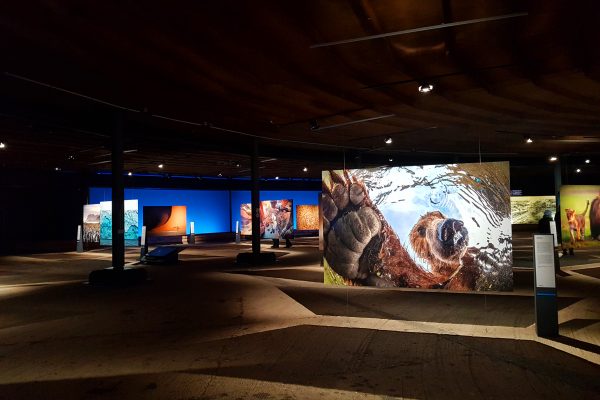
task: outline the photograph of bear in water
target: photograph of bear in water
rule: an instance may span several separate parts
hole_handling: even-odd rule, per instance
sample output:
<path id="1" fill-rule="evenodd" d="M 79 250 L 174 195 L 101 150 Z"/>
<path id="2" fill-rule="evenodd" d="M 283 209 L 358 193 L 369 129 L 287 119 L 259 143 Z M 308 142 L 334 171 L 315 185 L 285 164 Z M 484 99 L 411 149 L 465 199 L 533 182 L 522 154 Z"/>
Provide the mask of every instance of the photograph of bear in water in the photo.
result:
<path id="1" fill-rule="evenodd" d="M 385 167 L 366 169 L 324 171 L 322 193 L 324 280 L 326 284 L 386 287 L 401 287 L 466 291 L 510 291 L 513 285 L 512 266 L 512 241 L 508 161 L 489 163 L 437 165 L 410 167 Z"/>

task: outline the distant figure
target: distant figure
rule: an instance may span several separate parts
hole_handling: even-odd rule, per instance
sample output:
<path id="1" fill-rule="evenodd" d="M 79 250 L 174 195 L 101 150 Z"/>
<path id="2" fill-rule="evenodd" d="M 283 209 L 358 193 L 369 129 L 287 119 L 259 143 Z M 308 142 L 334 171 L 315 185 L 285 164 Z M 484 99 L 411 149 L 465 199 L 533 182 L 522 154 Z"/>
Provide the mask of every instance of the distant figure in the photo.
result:
<path id="1" fill-rule="evenodd" d="M 538 232 L 544 234 L 550 234 L 551 232 L 550 228 L 550 224 L 554 222 L 552 216 L 552 211 L 550 210 L 545 210 L 544 213 L 543 217 L 539 220 L 538 225 Z"/>

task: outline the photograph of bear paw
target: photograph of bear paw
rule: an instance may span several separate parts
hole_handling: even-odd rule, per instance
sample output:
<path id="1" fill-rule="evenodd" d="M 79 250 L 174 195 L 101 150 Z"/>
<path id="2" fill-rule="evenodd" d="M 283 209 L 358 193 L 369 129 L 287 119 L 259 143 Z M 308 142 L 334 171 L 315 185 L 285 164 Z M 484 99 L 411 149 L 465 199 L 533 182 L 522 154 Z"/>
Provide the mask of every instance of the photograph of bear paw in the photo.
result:
<path id="1" fill-rule="evenodd" d="M 369 276 L 369 261 L 367 260 L 370 248 L 375 248 L 382 228 L 382 223 L 380 215 L 374 208 L 364 185 L 344 169 L 343 176 L 334 171 L 329 172 L 331 184 L 329 186 L 323 183 L 322 203 L 323 211 L 323 224 L 325 247 L 324 255 L 330 267 L 338 274 L 344 278 L 351 280 L 363 280 Z"/>

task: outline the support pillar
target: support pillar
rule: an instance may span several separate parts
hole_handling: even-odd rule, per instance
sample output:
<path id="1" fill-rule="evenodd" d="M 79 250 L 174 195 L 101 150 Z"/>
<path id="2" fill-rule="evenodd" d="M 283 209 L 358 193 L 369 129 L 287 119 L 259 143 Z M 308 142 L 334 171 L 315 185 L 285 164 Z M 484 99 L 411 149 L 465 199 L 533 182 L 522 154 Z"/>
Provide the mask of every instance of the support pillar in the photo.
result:
<path id="1" fill-rule="evenodd" d="M 560 196 L 559 196 L 562 183 L 562 170 L 561 161 L 557 160 L 556 164 L 554 166 L 554 184 L 555 200 L 556 208 L 555 221 L 557 232 L 557 240 L 560 247 L 562 242 L 561 233 L 561 219 Z"/>
<path id="2" fill-rule="evenodd" d="M 116 119 L 116 125 L 112 137 L 111 149 L 112 179 L 112 265 L 115 270 L 123 270 L 125 257 L 124 228 L 124 183 L 123 130 L 123 118 L 120 113 Z"/>
<path id="3" fill-rule="evenodd" d="M 253 258 L 257 258 L 260 257 L 260 189 L 259 178 L 258 151 L 258 144 L 255 138 L 252 145 L 251 162 L 251 198 L 252 220 L 252 248 Z"/>
<path id="4" fill-rule="evenodd" d="M 252 143 L 251 162 L 251 198 L 252 220 L 252 253 L 239 253 L 236 260 L 237 264 L 250 264 L 254 265 L 271 264 L 277 260 L 274 252 L 261 252 L 260 243 L 261 239 L 260 234 L 260 181 L 259 170 L 258 143 L 255 138 Z"/>
<path id="5" fill-rule="evenodd" d="M 124 217 L 124 158 L 123 154 L 124 142 L 124 115 L 120 113 L 116 115 L 116 122 L 111 141 L 112 185 L 112 268 L 92 271 L 89 276 L 89 284 L 93 286 L 112 286 L 116 285 L 120 286 L 137 284 L 146 281 L 147 277 L 147 271 L 143 268 L 124 268 L 125 262 Z"/>

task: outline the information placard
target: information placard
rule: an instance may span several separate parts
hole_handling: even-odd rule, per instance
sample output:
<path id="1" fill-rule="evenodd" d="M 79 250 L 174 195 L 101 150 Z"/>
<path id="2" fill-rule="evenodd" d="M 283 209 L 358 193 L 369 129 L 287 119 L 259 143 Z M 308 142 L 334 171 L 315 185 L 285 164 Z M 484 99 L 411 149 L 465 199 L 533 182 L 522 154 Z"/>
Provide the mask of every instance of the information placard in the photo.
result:
<path id="1" fill-rule="evenodd" d="M 558 245 L 557 231 L 556 227 L 556 223 L 555 221 L 551 221 L 550 224 L 550 232 L 554 237 L 554 247 L 557 247 Z"/>
<path id="2" fill-rule="evenodd" d="M 549 234 L 544 234 L 542 235 L 534 235 L 534 253 L 535 269 L 536 287 L 541 288 L 556 288 L 554 258 L 554 236 Z"/>

